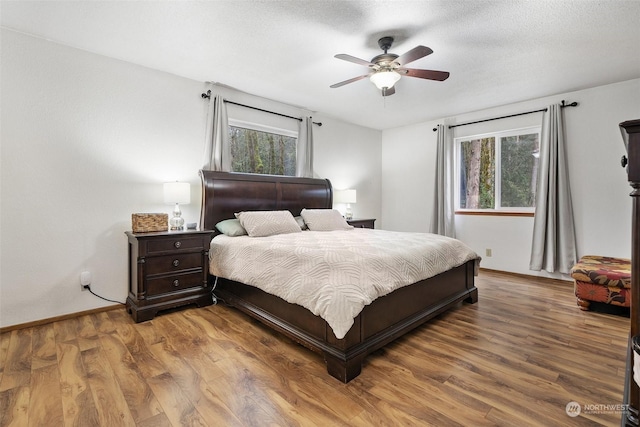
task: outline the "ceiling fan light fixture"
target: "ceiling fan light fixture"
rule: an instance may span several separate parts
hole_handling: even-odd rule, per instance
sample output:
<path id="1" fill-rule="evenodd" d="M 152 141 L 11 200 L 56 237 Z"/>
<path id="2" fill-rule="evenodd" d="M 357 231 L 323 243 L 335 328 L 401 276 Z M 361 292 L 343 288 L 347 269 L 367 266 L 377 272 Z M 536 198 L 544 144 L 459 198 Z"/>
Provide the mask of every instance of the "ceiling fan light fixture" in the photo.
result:
<path id="1" fill-rule="evenodd" d="M 391 70 L 382 70 L 384 71 L 379 71 L 370 76 L 370 80 L 374 83 L 377 88 L 381 90 L 386 87 L 387 88 L 392 88 L 396 82 L 401 78 L 400 74 L 395 71 Z"/>
<path id="2" fill-rule="evenodd" d="M 384 53 L 376 56 L 369 61 L 364 60 L 347 54 L 336 54 L 335 58 L 365 66 L 368 68 L 368 73 L 331 85 L 330 88 L 337 88 L 369 77 L 372 83 L 381 91 L 383 97 L 395 94 L 394 84 L 403 76 L 438 81 L 445 81 L 449 76 L 449 72 L 443 71 L 405 68 L 406 64 L 427 56 L 434 52 L 426 46 L 419 45 L 399 56 L 388 51 L 391 47 L 393 41 L 393 37 L 388 36 L 379 39 L 378 44 Z"/>

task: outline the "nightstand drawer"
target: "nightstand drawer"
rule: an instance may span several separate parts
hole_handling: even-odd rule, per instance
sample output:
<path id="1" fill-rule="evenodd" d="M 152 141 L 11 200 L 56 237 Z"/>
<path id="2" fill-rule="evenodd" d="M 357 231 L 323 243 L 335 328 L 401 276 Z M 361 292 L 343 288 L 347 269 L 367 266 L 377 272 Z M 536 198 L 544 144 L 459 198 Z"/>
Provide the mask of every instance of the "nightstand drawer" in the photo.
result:
<path id="1" fill-rule="evenodd" d="M 146 274 L 153 275 L 164 273 L 177 272 L 181 270 L 184 270 L 202 267 L 203 260 L 203 256 L 201 252 L 190 253 L 169 255 L 146 258 Z"/>
<path id="2" fill-rule="evenodd" d="M 202 271 L 198 271 L 191 273 L 174 275 L 149 279 L 147 279 L 147 296 L 151 296 L 163 294 L 188 288 L 199 287 L 203 287 L 203 275 Z"/>
<path id="3" fill-rule="evenodd" d="M 161 253 L 169 251 L 186 250 L 203 249 L 203 240 L 200 236 L 191 237 L 187 237 L 183 235 L 179 236 L 178 235 L 174 237 L 150 240 L 147 245 L 147 252 L 150 256 L 155 253 Z"/>

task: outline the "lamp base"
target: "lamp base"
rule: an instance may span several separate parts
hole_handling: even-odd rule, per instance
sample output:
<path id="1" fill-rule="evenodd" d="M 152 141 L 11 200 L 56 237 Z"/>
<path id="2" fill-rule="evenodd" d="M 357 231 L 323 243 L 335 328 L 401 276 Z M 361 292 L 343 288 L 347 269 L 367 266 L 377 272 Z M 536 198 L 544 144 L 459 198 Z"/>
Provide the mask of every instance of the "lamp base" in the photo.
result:
<path id="1" fill-rule="evenodd" d="M 177 218 L 173 217 L 175 218 L 171 218 L 170 223 L 169 221 L 170 230 L 183 230 L 184 228 L 184 219 L 182 218 Z"/>
<path id="2" fill-rule="evenodd" d="M 345 214 L 345 219 L 349 220 L 353 219 L 353 214 L 351 210 L 351 208 L 349 204 L 347 204 L 347 206 Z"/>
<path id="3" fill-rule="evenodd" d="M 176 203 L 173 213 L 173 217 L 169 220 L 169 226 L 170 230 L 183 230 L 185 221 L 181 216 L 181 211 L 178 203 Z"/>

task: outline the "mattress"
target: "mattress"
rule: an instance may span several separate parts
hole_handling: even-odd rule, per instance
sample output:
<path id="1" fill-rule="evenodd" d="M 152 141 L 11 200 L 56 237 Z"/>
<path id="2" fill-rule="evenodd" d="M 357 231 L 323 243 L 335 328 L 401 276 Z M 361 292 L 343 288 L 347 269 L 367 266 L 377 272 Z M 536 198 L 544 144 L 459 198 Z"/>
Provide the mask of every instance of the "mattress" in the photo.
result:
<path id="1" fill-rule="evenodd" d="M 478 255 L 461 241 L 443 236 L 426 233 L 413 233 L 368 229 L 353 229 L 334 231 L 308 231 L 264 237 L 236 236 L 219 235 L 212 239 L 210 253 L 210 274 L 257 287 L 290 303 L 301 305 L 327 322 L 338 339 L 343 338 L 352 326 L 355 318 L 372 301 L 397 289 L 434 276 L 472 260 L 480 261 Z"/>

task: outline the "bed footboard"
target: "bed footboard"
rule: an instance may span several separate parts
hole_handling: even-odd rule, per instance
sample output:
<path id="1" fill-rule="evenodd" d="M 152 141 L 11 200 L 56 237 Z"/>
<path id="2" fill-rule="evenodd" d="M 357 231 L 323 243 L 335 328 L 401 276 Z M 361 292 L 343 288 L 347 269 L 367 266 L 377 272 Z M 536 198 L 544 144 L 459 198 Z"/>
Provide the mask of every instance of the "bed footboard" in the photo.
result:
<path id="1" fill-rule="evenodd" d="M 478 299 L 477 289 L 474 285 L 474 261 L 470 261 L 465 264 L 420 282 L 404 287 L 376 300 L 365 308 L 354 320 L 354 324 L 345 337 L 338 340 L 329 326 L 324 320 L 298 305 L 288 303 L 280 298 L 269 294 L 257 288 L 220 278 L 214 293 L 227 304 L 233 306 L 313 351 L 323 355 L 329 374 L 345 383 L 360 375 L 363 360 L 369 354 L 463 301 L 474 304 Z"/>

